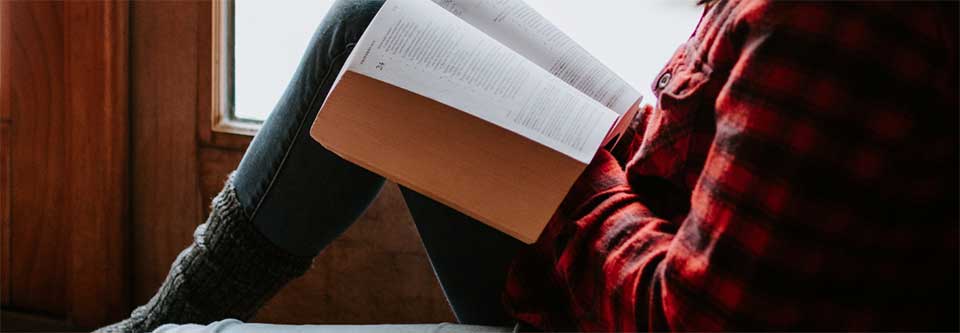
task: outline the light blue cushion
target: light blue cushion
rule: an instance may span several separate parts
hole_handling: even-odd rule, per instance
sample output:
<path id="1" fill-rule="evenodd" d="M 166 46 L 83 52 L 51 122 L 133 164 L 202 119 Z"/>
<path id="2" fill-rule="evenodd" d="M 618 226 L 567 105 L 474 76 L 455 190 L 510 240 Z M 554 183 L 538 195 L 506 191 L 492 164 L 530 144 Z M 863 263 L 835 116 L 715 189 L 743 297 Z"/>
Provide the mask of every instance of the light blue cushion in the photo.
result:
<path id="1" fill-rule="evenodd" d="M 496 333 L 513 332 L 513 328 L 505 327 L 466 325 L 448 323 L 428 324 L 372 325 L 287 325 L 244 323 L 235 319 L 225 319 L 208 325 L 188 324 L 181 325 L 171 324 L 162 325 L 153 331 L 153 333 L 260 333 L 264 332 L 287 333 L 421 333 L 425 332 L 434 333 Z"/>

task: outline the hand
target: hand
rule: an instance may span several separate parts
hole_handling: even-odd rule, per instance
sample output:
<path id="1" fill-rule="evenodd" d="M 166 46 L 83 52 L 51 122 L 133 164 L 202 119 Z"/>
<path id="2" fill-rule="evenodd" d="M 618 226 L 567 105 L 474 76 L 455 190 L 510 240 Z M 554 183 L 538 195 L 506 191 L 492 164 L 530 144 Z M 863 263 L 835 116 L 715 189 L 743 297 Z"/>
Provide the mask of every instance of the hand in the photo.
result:
<path id="1" fill-rule="evenodd" d="M 589 204 L 595 196 L 615 187 L 628 184 L 625 173 L 622 168 L 612 154 L 604 149 L 600 149 L 573 186 L 561 205 L 559 212 L 567 217 L 576 218 L 584 205 Z"/>
<path id="2" fill-rule="evenodd" d="M 650 116 L 654 111 L 654 107 L 650 104 L 645 104 L 641 106 L 640 110 L 633 118 L 630 123 L 629 128 L 639 133 L 643 131 L 638 131 L 638 127 L 642 124 L 646 123 L 645 121 L 646 117 Z"/>

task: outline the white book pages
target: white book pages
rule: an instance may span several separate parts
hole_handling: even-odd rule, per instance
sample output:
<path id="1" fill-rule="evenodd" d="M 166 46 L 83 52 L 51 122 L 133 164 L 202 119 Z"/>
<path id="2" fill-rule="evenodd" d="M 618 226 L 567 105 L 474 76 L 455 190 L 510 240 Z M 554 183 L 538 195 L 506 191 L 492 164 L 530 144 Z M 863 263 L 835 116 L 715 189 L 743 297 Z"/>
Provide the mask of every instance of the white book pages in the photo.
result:
<path id="1" fill-rule="evenodd" d="M 347 69 L 388 83 L 442 103 L 504 128 L 588 164 L 617 117 L 617 113 L 561 80 L 526 58 L 429 0 L 388 0 L 370 24 L 348 61 Z"/>
<path id="2" fill-rule="evenodd" d="M 582 47 L 522 0 L 433 0 L 434 2 L 523 56 L 575 88 L 619 114 L 624 114 L 640 99 L 641 93 L 594 57 Z"/>

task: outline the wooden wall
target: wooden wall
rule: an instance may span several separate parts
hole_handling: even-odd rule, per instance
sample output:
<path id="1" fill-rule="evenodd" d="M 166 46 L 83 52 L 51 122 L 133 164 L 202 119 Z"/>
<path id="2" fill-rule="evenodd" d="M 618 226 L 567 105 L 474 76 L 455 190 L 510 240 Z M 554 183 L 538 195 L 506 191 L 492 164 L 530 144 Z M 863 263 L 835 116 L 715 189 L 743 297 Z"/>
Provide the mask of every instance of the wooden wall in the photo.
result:
<path id="1" fill-rule="evenodd" d="M 10 273 L 11 258 L 10 253 L 11 244 L 10 233 L 10 208 L 11 200 L 10 173 L 11 151 L 10 147 L 11 113 L 8 88 L 9 84 L 0 79 L 0 305 L 8 305 L 11 284 Z M 7 20 L 2 19 L 5 6 L 0 5 L 0 78 L 5 76 L 9 70 L 4 60 L 9 52 L 4 41 L 9 40 L 7 34 L 10 30 L 6 26 Z"/>
<path id="2" fill-rule="evenodd" d="M 0 61 L 0 108 L 2 116 L 1 151 L 3 235 L 3 306 L 40 314 L 80 327 L 88 327 L 119 318 L 128 305 L 128 275 L 126 239 L 129 145 L 127 42 L 128 4 L 124 2 L 4 2 L 0 3 L 2 46 Z M 97 306 L 89 306 L 92 299 L 97 299 Z"/>
<path id="3" fill-rule="evenodd" d="M 210 2 L 121 2 L 0 1 L 0 240 L 0 294 L 5 329 L 40 329 L 91 328 L 125 317 L 134 306 L 144 303 L 160 285 L 177 253 L 190 243 L 193 229 L 205 219 L 210 201 L 242 156 L 250 137 L 211 131 L 211 114 L 215 107 L 212 6 Z M 317 258 L 313 270 L 286 288 L 257 315 L 255 321 L 281 323 L 403 323 L 453 321 L 396 185 L 389 184 L 361 220 Z M 11 326 L 12 321 L 43 326 Z"/>
<path id="4" fill-rule="evenodd" d="M 203 221 L 209 209 L 209 202 L 222 186 L 227 174 L 235 168 L 249 142 L 249 137 L 211 131 L 211 115 L 215 106 L 213 58 L 213 7 L 208 2 L 134 2 L 131 11 L 131 42 L 133 154 L 132 169 L 134 266 L 134 302 L 139 304 L 147 300 L 161 282 L 176 254 L 189 243 L 193 228 Z M 454 321 L 453 317 L 433 274 L 397 187 L 391 184 L 387 186 L 378 199 L 361 219 L 317 258 L 312 271 L 286 288 L 257 315 L 255 321 L 279 323 L 404 323 Z"/>
<path id="5" fill-rule="evenodd" d="M 65 177 L 63 146 L 64 86 L 52 84 L 48 78 L 62 79 L 63 75 L 63 27 L 29 24 L 35 18 L 54 17 L 61 21 L 64 5 L 56 3 L 42 3 L 32 6 L 20 6 L 16 3 L 4 2 L 2 11 L 4 15 L 3 88 L 4 108 L 10 116 L 10 144 L 5 145 L 12 161 L 11 166 L 11 196 L 16 196 L 16 206 L 11 206 L 10 219 L 6 221 L 11 250 L 30 249 L 31 261 L 23 260 L 11 261 L 9 273 L 10 277 L 9 301 L 22 307 L 43 309 L 53 314 L 65 315 L 65 304 L 59 301 L 65 298 L 65 253 L 52 246 L 39 247 L 29 246 L 30 243 L 43 244 L 64 243 L 63 223 L 41 223 L 45 221 L 63 220 L 62 210 L 42 209 L 64 201 L 59 181 Z M 18 44 L 10 45 L 18 40 L 33 40 L 30 45 Z M 25 85 L 13 84 L 11 77 L 21 78 Z M 35 112 L 20 112 L 19 109 L 33 109 Z M 49 176 L 38 180 L 39 173 Z M 39 266 L 39 262 L 47 262 L 45 266 Z M 30 180 L 31 184 L 17 183 Z"/>

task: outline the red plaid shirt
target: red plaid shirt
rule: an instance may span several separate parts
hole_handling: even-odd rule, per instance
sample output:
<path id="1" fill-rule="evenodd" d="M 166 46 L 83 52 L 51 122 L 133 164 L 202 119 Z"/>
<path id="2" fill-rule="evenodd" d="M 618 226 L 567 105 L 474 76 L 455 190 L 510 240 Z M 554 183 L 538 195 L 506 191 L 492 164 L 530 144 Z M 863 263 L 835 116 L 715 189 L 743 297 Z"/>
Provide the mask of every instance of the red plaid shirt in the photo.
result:
<path id="1" fill-rule="evenodd" d="M 514 261 L 504 301 L 517 318 L 542 329 L 599 331 L 678 330 L 893 330 L 958 329 L 958 164 L 958 8 L 956 3 L 824 3 L 721 0 L 706 11 L 696 31 L 667 64 L 653 88 L 660 105 L 644 115 L 626 149 L 600 153 L 574 188 L 538 243 Z"/>

